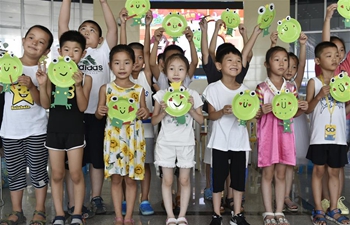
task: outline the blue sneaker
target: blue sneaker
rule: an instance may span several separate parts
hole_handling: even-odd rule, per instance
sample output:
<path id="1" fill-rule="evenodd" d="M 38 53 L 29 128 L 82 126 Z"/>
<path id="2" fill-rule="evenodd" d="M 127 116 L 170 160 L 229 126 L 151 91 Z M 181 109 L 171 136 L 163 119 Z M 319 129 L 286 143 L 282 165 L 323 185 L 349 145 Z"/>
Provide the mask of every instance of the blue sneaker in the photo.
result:
<path id="1" fill-rule="evenodd" d="M 154 211 L 150 203 L 148 203 L 150 202 L 146 200 L 146 201 L 141 202 L 140 207 L 139 205 L 139 209 L 141 213 L 141 214 L 145 216 L 154 214 Z"/>
<path id="2" fill-rule="evenodd" d="M 205 188 L 204 191 L 204 199 L 206 200 L 210 200 L 211 202 L 212 198 L 212 192 L 210 188 Z"/>
<path id="3" fill-rule="evenodd" d="M 123 201 L 122 204 L 122 215 L 125 216 L 126 214 L 127 207 L 126 202 L 127 201 Z"/>

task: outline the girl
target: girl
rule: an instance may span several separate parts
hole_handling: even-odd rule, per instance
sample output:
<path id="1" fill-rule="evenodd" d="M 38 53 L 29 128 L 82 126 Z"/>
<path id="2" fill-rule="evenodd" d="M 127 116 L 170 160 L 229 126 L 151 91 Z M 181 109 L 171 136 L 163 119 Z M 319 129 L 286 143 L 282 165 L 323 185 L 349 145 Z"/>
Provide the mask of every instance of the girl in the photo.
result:
<path id="1" fill-rule="evenodd" d="M 161 130 L 158 136 L 155 151 L 155 164 L 162 167 L 163 176 L 162 183 L 162 194 L 167 215 L 166 225 L 173 225 L 177 224 L 182 225 L 187 225 L 188 223 L 185 217 L 191 192 L 190 187 L 190 173 L 191 169 L 194 165 L 194 146 L 195 148 L 194 132 L 192 127 L 193 119 L 198 123 L 202 124 L 204 120 L 201 107 L 203 104 L 199 95 L 196 91 L 187 89 L 190 95 L 189 102 L 193 106 L 185 116 L 185 123 L 178 123 L 176 119 L 167 114 L 165 110 L 167 106 L 162 100 L 166 90 L 159 90 L 153 97 L 155 100 L 154 111 L 152 117 L 152 124 L 155 125 L 162 122 Z M 182 84 L 189 70 L 189 63 L 186 57 L 182 54 L 175 54 L 168 57 L 165 63 L 164 70 L 166 72 L 168 80 L 172 83 Z M 179 181 L 181 185 L 181 189 L 180 212 L 177 220 L 175 218 L 172 207 L 172 193 L 171 189 L 173 181 L 173 169 L 177 165 L 180 169 Z M 176 159 L 177 161 L 175 166 Z"/>
<path id="2" fill-rule="evenodd" d="M 136 114 L 137 118 L 130 122 L 124 123 L 118 126 L 114 123 L 116 118 L 112 120 L 108 116 L 106 123 L 104 145 L 105 177 L 107 178 L 111 177 L 111 190 L 113 203 L 115 210 L 115 225 L 127 225 L 134 224 L 132 217 L 137 189 L 136 184 L 136 180 L 141 180 L 144 178 L 145 144 L 144 131 L 141 119 L 146 119 L 150 114 L 145 102 L 145 92 L 142 86 L 132 83 L 129 79 L 135 60 L 134 52 L 128 45 L 118 45 L 112 48 L 109 58 L 109 65 L 116 77 L 114 81 L 104 85 L 100 88 L 98 108 L 95 114 L 98 119 L 102 119 L 107 114 L 108 110 L 107 105 L 112 101 L 118 102 L 119 98 L 133 99 L 136 104 L 138 109 Z M 126 186 L 126 196 L 127 208 L 125 218 L 122 217 L 122 201 L 123 197 L 122 182 L 124 178 Z M 114 110 L 119 105 L 114 105 Z"/>
<path id="3" fill-rule="evenodd" d="M 286 81 L 290 82 L 296 86 L 297 90 L 300 88 L 303 78 L 306 61 L 306 48 L 307 36 L 302 32 L 299 39 L 300 47 L 300 54 L 299 58 L 293 53 L 289 51 L 289 64 L 288 68 L 283 76 Z M 309 145 L 310 140 L 309 127 L 307 119 L 306 114 L 302 114 L 294 119 L 294 127 L 297 132 L 295 132 L 295 136 L 296 154 L 298 164 L 307 164 L 307 159 L 305 158 Z M 298 205 L 290 199 L 290 193 L 292 185 L 293 179 L 293 166 L 287 166 L 286 171 L 286 188 L 284 202 L 285 208 L 293 212 L 298 210 Z M 273 32 L 270 37 L 271 41 L 271 47 L 274 47 L 276 44 L 278 36 L 278 32 Z"/>
<path id="4" fill-rule="evenodd" d="M 286 165 L 290 165 L 294 166 L 296 163 L 294 135 L 293 123 L 291 126 L 291 133 L 283 133 L 283 126 L 280 125 L 281 121 L 274 116 L 272 112 L 272 107 L 271 103 L 274 96 L 278 91 L 283 91 L 287 89 L 297 96 L 295 85 L 285 81 L 283 77 L 288 67 L 289 58 L 288 53 L 284 48 L 277 46 L 267 50 L 265 64 L 268 76 L 265 81 L 258 85 L 256 91 L 260 101 L 262 113 L 257 122 L 258 148 L 258 166 L 262 168 L 262 190 L 264 206 L 266 211 L 263 215 L 265 225 L 277 224 L 286 225 L 290 225 L 282 212 L 284 203 L 285 183 L 285 177 Z M 275 185 L 276 213 L 273 213 L 271 200 L 272 190 L 271 184 L 274 177 L 275 179 Z M 301 110 L 306 110 L 308 106 L 307 102 L 303 101 L 299 101 L 298 106 L 300 109 L 297 115 L 301 113 Z M 273 135 L 266 135 L 268 133 Z"/>

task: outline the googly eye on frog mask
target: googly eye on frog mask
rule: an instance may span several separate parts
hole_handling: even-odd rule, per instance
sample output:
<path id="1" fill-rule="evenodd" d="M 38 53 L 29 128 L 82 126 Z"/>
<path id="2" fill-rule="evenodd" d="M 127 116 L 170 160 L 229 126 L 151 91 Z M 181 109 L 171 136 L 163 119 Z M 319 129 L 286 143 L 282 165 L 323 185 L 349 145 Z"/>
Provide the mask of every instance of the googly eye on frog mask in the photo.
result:
<path id="1" fill-rule="evenodd" d="M 68 56 L 65 56 L 64 59 L 65 62 L 69 63 L 71 60 L 72 59 Z"/>
<path id="2" fill-rule="evenodd" d="M 114 102 L 118 101 L 118 97 L 117 96 L 113 96 L 109 99 Z"/>

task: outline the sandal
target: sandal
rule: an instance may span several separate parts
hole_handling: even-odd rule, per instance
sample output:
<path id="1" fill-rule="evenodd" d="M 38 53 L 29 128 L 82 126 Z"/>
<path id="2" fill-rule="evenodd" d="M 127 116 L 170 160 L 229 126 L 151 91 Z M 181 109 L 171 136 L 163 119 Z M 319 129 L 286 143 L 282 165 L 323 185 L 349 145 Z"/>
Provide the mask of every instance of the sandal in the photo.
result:
<path id="1" fill-rule="evenodd" d="M 177 220 L 177 224 L 180 225 L 188 225 L 187 219 L 184 217 L 179 217 Z"/>
<path id="2" fill-rule="evenodd" d="M 85 223 L 84 219 L 83 219 L 82 215 L 72 215 L 71 218 L 71 225 L 84 225 Z"/>
<path id="3" fill-rule="evenodd" d="M 166 221 L 166 225 L 176 225 L 177 224 L 177 220 L 174 218 L 168 218 Z"/>
<path id="4" fill-rule="evenodd" d="M 20 211 L 14 211 L 7 216 L 9 217 L 13 215 L 17 217 L 17 220 L 15 221 L 7 219 L 2 219 L 0 220 L 0 224 L 13 225 L 17 225 L 23 223 L 25 223 L 26 219 L 26 218 L 23 213 L 23 211 L 19 212 Z"/>
<path id="5" fill-rule="evenodd" d="M 224 201 L 222 197 L 221 199 L 220 212 L 220 214 L 224 214 L 225 212 Z"/>
<path id="6" fill-rule="evenodd" d="M 134 225 L 134 220 L 132 219 L 124 219 L 124 225 Z"/>
<path id="7" fill-rule="evenodd" d="M 276 212 L 275 214 L 275 218 L 277 222 L 277 224 L 285 224 L 290 225 L 289 221 L 286 219 L 284 213 L 282 213 Z M 277 217 L 278 215 L 278 219 Z"/>
<path id="8" fill-rule="evenodd" d="M 114 221 L 114 225 L 123 225 L 124 220 L 122 219 L 124 218 L 119 218 L 115 217 Z"/>
<path id="9" fill-rule="evenodd" d="M 334 222 L 339 225 L 350 224 L 349 218 L 345 216 L 342 216 L 341 214 L 341 210 L 340 210 L 336 208 L 337 209 L 330 210 L 328 209 L 325 216 L 326 218 L 327 219 Z M 341 215 L 337 217 L 334 216 L 337 214 Z M 345 221 L 349 221 L 345 223 L 342 222 Z"/>
<path id="10" fill-rule="evenodd" d="M 311 218 L 313 225 L 327 225 L 325 217 L 325 213 L 321 210 L 314 210 L 313 209 Z"/>
<path id="11" fill-rule="evenodd" d="M 30 222 L 30 225 L 46 225 L 46 213 L 42 211 L 35 210 L 33 214 L 33 217 L 37 215 L 43 218 L 43 220 L 37 220 L 39 219 L 35 220 L 33 218 Z"/>
<path id="12" fill-rule="evenodd" d="M 66 218 L 63 216 L 55 216 L 55 217 L 52 223 L 54 225 L 64 225 L 65 223 Z"/>
<path id="13" fill-rule="evenodd" d="M 266 212 L 262 214 L 263 218 L 264 225 L 276 225 L 277 223 L 274 217 L 275 215 L 274 213 L 270 212 Z M 268 216 L 272 216 L 272 218 L 267 218 Z"/>
<path id="14" fill-rule="evenodd" d="M 229 210 L 233 210 L 234 205 L 234 201 L 233 198 L 227 198 L 226 196 L 225 200 L 225 204 L 226 208 L 231 209 Z"/>
<path id="15" fill-rule="evenodd" d="M 297 212 L 298 210 L 298 206 L 295 202 L 291 201 L 290 197 L 286 196 L 284 200 L 284 204 L 286 209 L 289 211 L 293 212 Z"/>

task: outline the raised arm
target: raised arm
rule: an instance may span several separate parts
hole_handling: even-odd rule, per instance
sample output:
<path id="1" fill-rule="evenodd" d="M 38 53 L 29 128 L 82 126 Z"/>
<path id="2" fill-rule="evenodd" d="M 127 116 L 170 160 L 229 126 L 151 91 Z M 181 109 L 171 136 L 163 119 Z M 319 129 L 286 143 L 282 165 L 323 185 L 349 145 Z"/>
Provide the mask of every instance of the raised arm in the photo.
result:
<path id="1" fill-rule="evenodd" d="M 307 113 L 307 114 L 313 112 L 318 102 L 324 97 L 328 95 L 330 91 L 330 87 L 329 85 L 323 86 L 317 95 L 315 97 L 315 81 L 312 79 L 310 79 L 307 86 L 306 99 L 308 103 L 308 109 L 304 112 Z"/>
<path id="2" fill-rule="evenodd" d="M 242 51 L 242 63 L 243 67 L 245 67 L 247 66 L 249 51 L 250 53 L 255 43 L 257 38 L 262 31 L 259 26 L 261 25 L 256 25 L 251 36 L 248 41 L 245 45 Z"/>
<path id="3" fill-rule="evenodd" d="M 121 10 L 119 14 L 120 24 L 120 44 L 127 44 L 127 40 L 126 27 L 126 23 L 128 14 L 126 8 L 125 8 L 121 9 Z"/>
<path id="4" fill-rule="evenodd" d="M 188 41 L 190 46 L 191 56 L 191 60 L 190 67 L 188 73 L 189 77 L 192 78 L 194 74 L 198 64 L 198 57 L 196 48 L 193 41 L 193 33 L 189 26 L 188 26 L 184 32 L 184 36 L 185 35 Z"/>
<path id="5" fill-rule="evenodd" d="M 334 12 L 337 8 L 337 4 L 335 3 L 333 4 L 332 4 L 327 7 L 326 14 L 323 26 L 322 35 L 322 41 L 330 41 L 330 21 L 332 17 Z"/>
<path id="6" fill-rule="evenodd" d="M 306 45 L 308 38 L 302 31 L 299 39 L 300 47 L 299 64 L 297 70 L 297 76 L 295 77 L 295 81 L 298 91 L 300 87 L 303 79 L 306 62 Z"/>
<path id="7" fill-rule="evenodd" d="M 209 50 L 208 45 L 208 41 L 207 26 L 208 28 L 206 17 L 203 17 L 199 23 L 201 31 L 201 47 L 202 59 L 202 63 L 203 65 L 207 65 L 208 64 Z"/>
<path id="8" fill-rule="evenodd" d="M 145 62 L 144 72 L 146 76 L 148 84 L 151 86 L 152 86 L 152 72 L 150 66 L 150 26 L 153 20 L 153 14 L 151 10 L 150 10 L 146 13 L 145 22 L 145 32 L 144 51 L 144 64 Z"/>
<path id="9" fill-rule="evenodd" d="M 71 0 L 63 0 L 61 6 L 58 21 L 58 38 L 60 38 L 63 33 L 69 30 L 70 13 L 71 5 Z"/>
<path id="10" fill-rule="evenodd" d="M 270 48 L 272 48 L 276 46 L 278 38 L 278 33 L 279 32 L 276 31 L 272 32 L 270 36 L 271 44 Z"/>
<path id="11" fill-rule="evenodd" d="M 248 41 L 247 30 L 245 26 L 243 25 L 245 24 L 239 24 L 239 31 L 243 39 L 244 45 L 246 45 Z M 247 62 L 250 62 L 253 56 L 253 53 L 252 48 L 251 50 L 248 54 L 247 58 Z"/>
<path id="12" fill-rule="evenodd" d="M 105 21 L 107 28 L 106 40 L 108 45 L 110 49 L 117 45 L 118 41 L 118 27 L 116 21 L 112 12 L 107 2 L 107 0 L 100 0 L 100 2 L 104 16 Z"/>
<path id="13" fill-rule="evenodd" d="M 158 68 L 157 61 L 157 55 L 159 43 L 163 35 L 164 30 L 165 29 L 161 27 L 156 30 L 155 29 L 154 35 L 155 39 L 153 47 L 151 51 L 149 63 L 150 63 L 150 68 L 154 77 L 158 80 L 160 73 L 159 66 Z"/>
<path id="14" fill-rule="evenodd" d="M 87 75 L 85 75 L 84 85 L 83 83 L 82 85 L 83 79 L 83 75 L 81 71 L 77 71 L 73 76 L 74 81 L 75 79 L 76 97 L 78 108 L 80 112 L 84 112 L 86 109 L 88 105 L 89 97 L 91 89 L 92 84 L 92 80 L 91 76 Z"/>
<path id="15" fill-rule="evenodd" d="M 40 104 L 44 109 L 49 109 L 51 104 L 51 94 L 52 96 L 51 89 L 51 83 L 49 79 L 48 78 L 46 71 L 44 71 L 40 69 L 38 69 L 38 71 L 36 73 L 36 78 L 39 86 L 39 90 Z"/>
<path id="16" fill-rule="evenodd" d="M 220 19 L 216 21 L 215 28 L 210 42 L 209 49 L 209 54 L 211 57 L 213 61 L 214 63 L 215 61 L 215 55 L 217 40 L 218 35 L 221 28 L 224 24 L 224 22 Z"/>

